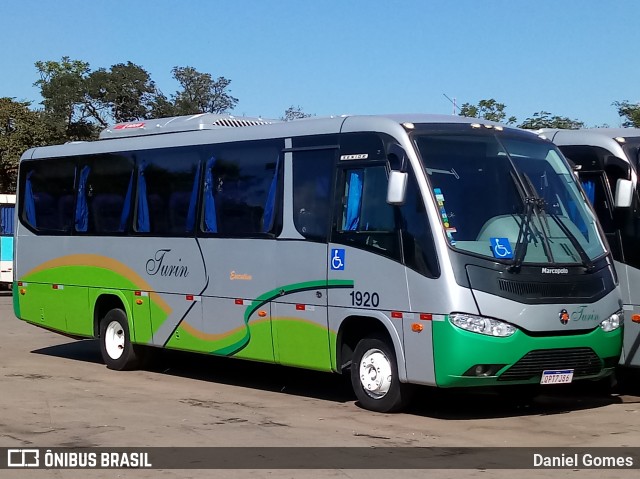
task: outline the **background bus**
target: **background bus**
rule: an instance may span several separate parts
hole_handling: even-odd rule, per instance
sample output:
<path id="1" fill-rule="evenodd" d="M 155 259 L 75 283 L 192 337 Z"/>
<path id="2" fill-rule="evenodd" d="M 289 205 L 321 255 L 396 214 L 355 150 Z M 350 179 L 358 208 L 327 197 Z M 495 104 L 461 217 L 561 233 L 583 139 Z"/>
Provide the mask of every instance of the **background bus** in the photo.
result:
<path id="1" fill-rule="evenodd" d="M 0 286 L 6 288 L 10 288 L 13 280 L 13 243 L 15 202 L 16 196 L 12 194 L 0 194 Z"/>
<path id="2" fill-rule="evenodd" d="M 616 265 L 623 295 L 626 321 L 625 328 L 623 354 L 620 361 L 622 365 L 640 367 L 640 200 L 638 192 L 638 170 L 640 158 L 640 129 L 627 128 L 623 129 L 599 128 L 595 129 L 569 130 L 542 129 L 538 132 L 558 145 L 567 158 L 577 165 L 579 177 L 586 194 L 593 206 L 608 240 Z"/>
<path id="3" fill-rule="evenodd" d="M 16 316 L 39 326 L 79 337 L 99 337 L 103 359 L 110 369 L 134 368 L 150 347 L 164 347 L 350 374 L 355 393 L 363 407 L 379 411 L 397 410 L 407 402 L 413 384 L 448 387 L 551 384 L 607 377 L 618 362 L 621 346 L 620 293 L 605 243 L 569 167 L 554 145 L 528 132 L 454 116 L 350 116 L 279 122 L 208 114 L 119 124 L 101 133 L 101 140 L 27 150 L 20 162 L 14 303 Z"/>

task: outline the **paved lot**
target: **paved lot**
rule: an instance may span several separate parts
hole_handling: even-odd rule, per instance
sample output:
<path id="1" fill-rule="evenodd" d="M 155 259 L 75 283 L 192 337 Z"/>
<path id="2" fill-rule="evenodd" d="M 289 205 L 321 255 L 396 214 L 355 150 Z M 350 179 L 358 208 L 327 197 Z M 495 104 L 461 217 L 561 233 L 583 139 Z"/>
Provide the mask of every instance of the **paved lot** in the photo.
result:
<path id="1" fill-rule="evenodd" d="M 0 295 L 0 447 L 177 446 L 512 446 L 552 447 L 640 446 L 640 388 L 628 387 L 611 396 L 601 396 L 583 387 L 574 386 L 542 396 L 529 406 L 516 406 L 492 394 L 422 391 L 411 409 L 401 414 L 377 414 L 358 408 L 348 385 L 340 376 L 248 362 L 177 353 L 165 354 L 153 370 L 122 372 L 109 371 L 102 365 L 96 341 L 75 341 L 18 321 L 13 315 L 10 295 Z M 330 470 L 303 471 L 275 470 L 202 471 L 194 470 L 28 471 L 0 470 L 1 478 L 46 478 L 123 477 L 152 478 L 213 477 L 371 477 L 397 477 L 398 471 Z M 399 472 L 404 477 L 513 477 L 515 471 L 436 470 L 424 471 L 411 470 Z M 515 472 L 521 477 L 603 477 L 603 471 L 524 470 Z M 637 471 L 605 471 L 606 477 L 637 477 Z"/>

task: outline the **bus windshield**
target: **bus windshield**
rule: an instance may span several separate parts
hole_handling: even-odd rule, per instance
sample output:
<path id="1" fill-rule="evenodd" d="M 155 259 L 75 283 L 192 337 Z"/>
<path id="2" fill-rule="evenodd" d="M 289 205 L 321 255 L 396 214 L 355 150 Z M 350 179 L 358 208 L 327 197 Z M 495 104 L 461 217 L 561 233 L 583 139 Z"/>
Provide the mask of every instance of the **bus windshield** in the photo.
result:
<path id="1" fill-rule="evenodd" d="M 540 264 L 583 264 L 589 267 L 592 260 L 604 254 L 606 250 L 594 216 L 569 169 L 554 144 L 528 135 L 483 130 L 478 132 L 421 134 L 417 132 L 413 138 L 419 152 L 439 210 L 443 226 L 450 245 L 457 250 L 485 256 L 511 264 L 533 263 Z"/>

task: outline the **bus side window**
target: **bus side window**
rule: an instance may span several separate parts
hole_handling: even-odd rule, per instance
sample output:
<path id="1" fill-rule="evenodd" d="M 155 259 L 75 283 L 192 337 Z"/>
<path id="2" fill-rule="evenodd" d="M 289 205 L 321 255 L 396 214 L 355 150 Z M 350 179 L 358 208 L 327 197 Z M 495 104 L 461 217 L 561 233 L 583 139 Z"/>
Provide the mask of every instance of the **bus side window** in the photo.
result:
<path id="1" fill-rule="evenodd" d="M 395 212 L 394 207 L 386 203 L 386 195 L 388 179 L 386 165 L 379 165 L 345 169 L 341 171 L 338 190 L 343 195 L 337 218 L 335 241 L 363 248 L 397 260 L 401 259 L 398 234 L 395 222 Z"/>
<path id="2" fill-rule="evenodd" d="M 200 155 L 198 150 L 191 148 L 181 148 L 165 151 L 156 151 L 152 150 L 139 155 L 140 159 L 138 163 L 138 190 L 136 231 L 143 233 L 181 236 L 194 232 L 197 198 L 200 179 Z"/>
<path id="3" fill-rule="evenodd" d="M 298 232 L 307 238 L 326 242 L 329 224 L 331 197 L 334 158 L 335 154 L 333 148 L 324 150 L 298 151 L 293 153 L 293 216 L 294 224 Z"/>
<path id="4" fill-rule="evenodd" d="M 20 216 L 23 222 L 40 233 L 67 232 L 72 228 L 74 219 L 73 214 L 73 209 L 68 207 L 67 198 L 74 195 L 75 165 L 72 161 L 62 159 L 49 162 L 39 162 L 32 164 L 26 161 L 23 167 L 27 171 L 23 174 L 24 182 L 21 187 L 21 207 Z"/>
<path id="5" fill-rule="evenodd" d="M 133 165 L 133 160 L 125 155 L 102 155 L 91 158 L 83 165 L 79 169 L 75 215 L 75 228 L 77 232 L 86 233 L 105 234 L 122 233 L 126 231 L 130 211 Z"/>
<path id="6" fill-rule="evenodd" d="M 279 185 L 281 166 L 281 152 L 284 146 L 284 141 L 279 139 L 242 143 L 239 147 L 233 144 L 217 146 L 207 157 L 204 178 L 204 197 L 201 230 L 206 233 L 230 237 L 257 237 L 278 235 L 281 225 L 281 215 Z"/>

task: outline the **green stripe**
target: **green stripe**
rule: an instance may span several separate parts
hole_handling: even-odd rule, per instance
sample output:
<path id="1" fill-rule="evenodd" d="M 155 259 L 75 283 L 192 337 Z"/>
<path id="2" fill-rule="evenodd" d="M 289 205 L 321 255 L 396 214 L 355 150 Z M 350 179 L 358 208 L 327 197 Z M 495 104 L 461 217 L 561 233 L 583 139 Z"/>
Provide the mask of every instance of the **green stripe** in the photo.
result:
<path id="1" fill-rule="evenodd" d="M 249 344 L 251 337 L 250 329 L 248 325 L 250 317 L 258 308 L 278 297 L 302 291 L 323 288 L 333 289 L 336 288 L 353 288 L 354 284 L 353 280 L 321 280 L 290 284 L 282 286 L 262 294 L 249 305 L 245 311 L 244 315 L 245 335 L 238 341 L 226 347 L 213 351 L 212 354 L 230 356 L 235 354 L 242 350 Z"/>

